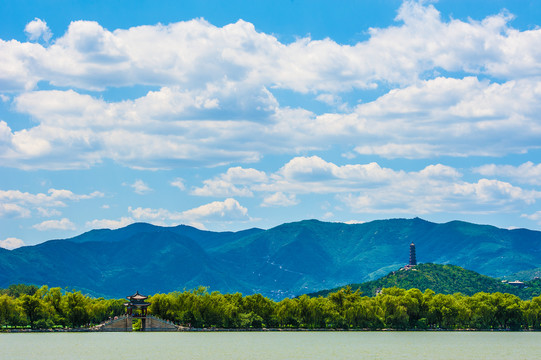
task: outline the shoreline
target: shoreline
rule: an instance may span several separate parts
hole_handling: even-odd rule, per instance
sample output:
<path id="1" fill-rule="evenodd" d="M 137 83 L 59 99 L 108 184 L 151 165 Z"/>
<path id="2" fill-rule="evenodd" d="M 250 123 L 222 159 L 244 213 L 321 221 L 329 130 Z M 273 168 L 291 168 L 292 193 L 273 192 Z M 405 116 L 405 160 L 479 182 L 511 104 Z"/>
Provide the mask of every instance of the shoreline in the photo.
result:
<path id="1" fill-rule="evenodd" d="M 517 330 L 505 329 L 374 329 L 317 329 L 289 328 L 285 329 L 281 328 L 242 329 L 208 328 L 187 328 L 175 330 L 141 331 L 106 331 L 87 328 L 82 328 L 78 329 L 4 329 L 0 330 L 0 334 L 5 333 L 123 333 L 127 332 L 138 333 L 161 333 L 184 332 L 269 332 L 541 332 L 541 329 L 521 329 Z"/>

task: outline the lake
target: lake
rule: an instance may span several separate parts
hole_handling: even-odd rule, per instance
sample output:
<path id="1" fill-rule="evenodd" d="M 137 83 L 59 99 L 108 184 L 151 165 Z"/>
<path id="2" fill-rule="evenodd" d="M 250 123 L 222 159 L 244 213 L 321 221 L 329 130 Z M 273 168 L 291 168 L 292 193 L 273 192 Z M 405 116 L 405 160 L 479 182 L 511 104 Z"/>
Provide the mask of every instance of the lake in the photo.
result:
<path id="1" fill-rule="evenodd" d="M 343 359 L 538 359 L 541 353 L 541 332 L 196 332 L 152 333 L 103 333 L 0 333 L 0 358 L 13 360 L 20 359 L 79 359 L 83 360 L 108 359 L 126 360 L 141 359 Z"/>

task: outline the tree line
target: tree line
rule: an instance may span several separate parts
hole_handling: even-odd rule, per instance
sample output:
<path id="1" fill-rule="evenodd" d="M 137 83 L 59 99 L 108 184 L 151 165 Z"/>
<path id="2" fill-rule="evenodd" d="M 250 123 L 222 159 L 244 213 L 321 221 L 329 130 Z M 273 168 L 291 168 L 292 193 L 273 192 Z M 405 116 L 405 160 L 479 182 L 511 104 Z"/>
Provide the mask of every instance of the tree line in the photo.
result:
<path id="1" fill-rule="evenodd" d="M 306 295 L 274 301 L 259 294 L 252 295 L 211 293 L 204 286 L 194 290 L 149 296 L 149 314 L 189 327 L 200 328 L 212 327 L 234 329 L 259 328 L 351 329 L 483 329 L 541 329 L 541 296 L 528 300 L 522 300 L 515 295 L 503 293 L 477 293 L 471 296 L 466 296 L 459 293 L 450 295 L 438 294 L 431 290 L 385 288 L 376 296 L 363 296 L 360 291 L 353 291 L 347 287 L 334 292 L 325 297 L 310 297 Z M 60 327 L 75 328 L 97 324 L 125 313 L 122 299 L 93 298 L 76 291 L 66 291 L 59 288 L 38 287 L 31 285 L 14 285 L 0 291 L 0 324 L 2 328 L 11 327 L 49 328 Z"/>

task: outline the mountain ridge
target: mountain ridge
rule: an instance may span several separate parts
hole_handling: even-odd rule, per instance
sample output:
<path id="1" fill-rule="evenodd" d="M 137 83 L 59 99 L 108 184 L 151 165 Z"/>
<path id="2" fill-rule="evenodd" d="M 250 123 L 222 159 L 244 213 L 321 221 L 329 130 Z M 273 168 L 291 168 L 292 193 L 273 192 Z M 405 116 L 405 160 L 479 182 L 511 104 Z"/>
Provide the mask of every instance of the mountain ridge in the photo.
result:
<path id="1" fill-rule="evenodd" d="M 541 267 L 541 232 L 526 229 L 510 230 L 458 221 L 436 224 L 419 218 L 379 220 L 360 224 L 333 223 L 316 220 L 305 220 L 282 224 L 267 230 L 253 228 L 235 232 L 217 232 L 201 230 L 185 225 L 162 227 L 140 222 L 115 230 L 102 229 L 89 231 L 69 239 L 47 241 L 41 244 L 0 252 L 0 288 L 21 282 L 32 284 L 79 288 L 112 297 L 122 297 L 136 289 L 147 293 L 164 292 L 207 286 L 211 291 L 257 293 L 277 299 L 376 279 L 407 264 L 409 245 L 413 240 L 417 246 L 417 257 L 420 262 L 455 264 L 485 275 L 500 277 Z"/>

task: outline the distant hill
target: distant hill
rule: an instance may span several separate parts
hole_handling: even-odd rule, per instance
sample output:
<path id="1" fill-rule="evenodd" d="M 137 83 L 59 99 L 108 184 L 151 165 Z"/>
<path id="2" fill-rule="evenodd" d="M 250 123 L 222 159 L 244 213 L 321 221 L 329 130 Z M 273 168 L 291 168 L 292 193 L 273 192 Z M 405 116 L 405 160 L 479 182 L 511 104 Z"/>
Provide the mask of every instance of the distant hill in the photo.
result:
<path id="1" fill-rule="evenodd" d="M 541 295 L 541 280 L 530 281 L 525 283 L 526 287 L 519 287 L 505 283 L 498 279 L 479 274 L 473 271 L 465 269 L 461 267 L 452 265 L 428 264 L 420 264 L 408 270 L 402 269 L 390 273 L 380 279 L 359 284 L 351 284 L 349 285 L 353 291 L 359 290 L 365 295 L 374 296 L 378 289 L 393 287 L 398 287 L 404 289 L 409 289 L 416 288 L 424 292 L 426 289 L 430 289 L 437 293 L 446 294 L 460 293 L 470 296 L 476 293 L 481 292 L 493 293 L 497 292 L 514 294 L 524 299 L 529 299 L 533 297 Z M 340 289 L 340 287 L 309 294 L 311 296 L 325 296 Z"/>
<path id="2" fill-rule="evenodd" d="M 208 286 L 210 291 L 258 293 L 277 299 L 377 279 L 403 266 L 409 260 L 409 242 L 416 242 L 418 261 L 426 263 L 454 264 L 489 276 L 500 277 L 541 267 L 541 232 L 523 229 L 508 230 L 456 221 L 439 225 L 416 218 L 383 220 L 359 224 L 332 223 L 310 220 L 284 224 L 268 230 L 252 229 L 236 232 L 215 232 L 199 230 L 189 226 L 163 227 L 142 223 L 133 224 L 117 230 L 94 230 L 70 239 L 54 240 L 9 251 L 0 249 L 0 288 L 19 283 L 56 286 L 80 289 L 89 294 L 111 297 L 123 297 L 137 290 L 147 294 L 194 288 L 200 285 Z"/>
<path id="3" fill-rule="evenodd" d="M 515 280 L 526 281 L 533 280 L 539 278 L 541 278 L 541 268 L 537 268 L 533 269 L 525 270 L 509 275 L 504 276 L 501 278 L 511 281 Z"/>

